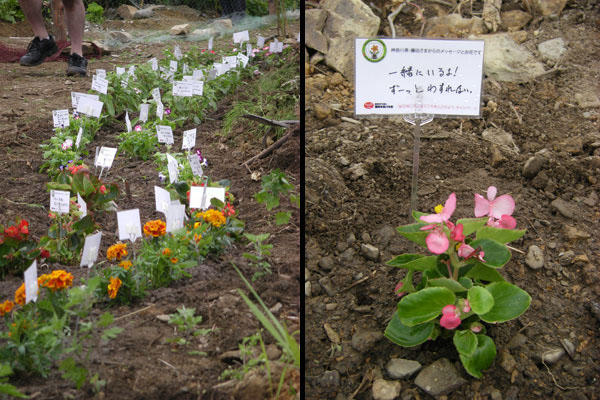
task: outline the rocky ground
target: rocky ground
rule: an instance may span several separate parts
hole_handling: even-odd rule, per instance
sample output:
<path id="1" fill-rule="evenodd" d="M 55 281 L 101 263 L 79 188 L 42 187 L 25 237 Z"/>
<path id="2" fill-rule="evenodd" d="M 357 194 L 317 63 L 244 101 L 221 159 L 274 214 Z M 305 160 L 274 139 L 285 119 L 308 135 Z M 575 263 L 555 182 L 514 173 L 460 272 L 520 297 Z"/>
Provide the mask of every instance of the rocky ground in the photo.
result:
<path id="1" fill-rule="evenodd" d="M 397 36 L 462 37 L 481 35 L 486 41 L 482 119 L 436 119 L 424 127 L 420 157 L 419 210 L 430 211 L 456 191 L 458 217 L 473 216 L 473 193 L 484 193 L 489 184 L 515 197 L 517 226 L 528 229 L 526 235 L 514 244 L 513 259 L 501 270 L 506 279 L 528 291 L 532 297 L 531 308 L 517 320 L 487 328 L 498 349 L 496 360 L 479 381 L 464 371 L 451 341 L 442 338 L 413 348 L 398 347 L 382 336 L 398 302 L 393 289 L 405 273 L 384 264 L 394 256 L 412 250 L 410 243 L 395 232 L 395 227 L 408 223 L 413 141 L 410 125 L 399 117 L 358 119 L 354 115 L 352 72 L 339 56 L 344 42 L 352 43 L 350 26 L 355 26 L 359 37 L 391 34 L 384 2 L 373 2 L 364 15 L 356 12 L 369 6 L 358 1 L 347 2 L 361 21 L 352 21 L 338 1 L 323 1 L 307 10 L 306 120 L 306 262 L 305 266 L 306 322 L 306 399 L 315 399 L 515 399 L 600 399 L 600 334 L 600 244 L 600 181 L 599 87 L 600 77 L 600 7 L 595 1 L 547 1 L 545 5 L 562 6 L 545 15 L 538 2 L 504 1 L 499 15 L 483 13 L 483 1 L 462 2 L 460 10 L 440 2 L 418 1 L 402 10 L 394 20 Z M 365 32 L 366 20 L 379 20 L 375 31 Z M 335 23 L 345 19 L 342 31 Z"/>

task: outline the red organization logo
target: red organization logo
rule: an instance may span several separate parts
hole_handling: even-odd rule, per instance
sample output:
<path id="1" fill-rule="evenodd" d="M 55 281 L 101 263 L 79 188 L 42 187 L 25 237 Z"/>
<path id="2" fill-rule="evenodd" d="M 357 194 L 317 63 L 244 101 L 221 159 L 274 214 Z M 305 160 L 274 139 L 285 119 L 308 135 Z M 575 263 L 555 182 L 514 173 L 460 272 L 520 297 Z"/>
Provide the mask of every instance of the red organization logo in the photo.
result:
<path id="1" fill-rule="evenodd" d="M 364 104 L 364 108 L 368 109 L 372 109 L 374 107 L 374 103 L 370 102 L 365 102 Z"/>

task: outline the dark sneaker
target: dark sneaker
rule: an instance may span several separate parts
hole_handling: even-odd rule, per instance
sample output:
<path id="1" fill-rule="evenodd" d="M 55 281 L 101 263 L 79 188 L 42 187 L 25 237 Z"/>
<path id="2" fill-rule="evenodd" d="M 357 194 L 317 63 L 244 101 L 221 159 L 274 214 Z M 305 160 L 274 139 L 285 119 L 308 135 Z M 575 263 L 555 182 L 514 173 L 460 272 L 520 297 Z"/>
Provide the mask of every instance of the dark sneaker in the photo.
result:
<path id="1" fill-rule="evenodd" d="M 46 58 L 55 54 L 59 50 L 52 36 L 49 36 L 49 39 L 40 40 L 37 36 L 30 43 L 27 49 L 27 53 L 20 58 L 20 65 L 25 66 L 36 66 L 41 64 Z"/>
<path id="2" fill-rule="evenodd" d="M 74 53 L 70 55 L 68 62 L 67 75 L 70 76 L 75 75 L 86 76 L 87 72 L 87 60 L 83 57 Z"/>

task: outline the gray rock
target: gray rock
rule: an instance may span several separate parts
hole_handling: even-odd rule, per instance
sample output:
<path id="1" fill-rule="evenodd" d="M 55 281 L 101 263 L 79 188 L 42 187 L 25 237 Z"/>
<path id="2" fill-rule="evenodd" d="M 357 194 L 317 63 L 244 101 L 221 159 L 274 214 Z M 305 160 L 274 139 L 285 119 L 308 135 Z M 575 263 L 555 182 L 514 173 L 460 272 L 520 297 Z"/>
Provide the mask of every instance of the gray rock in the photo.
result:
<path id="1" fill-rule="evenodd" d="M 356 241 L 356 238 L 353 232 L 350 232 L 347 237 L 346 241 L 349 247 L 350 246 Z"/>
<path id="2" fill-rule="evenodd" d="M 355 163 L 348 168 L 347 173 L 349 176 L 351 180 L 356 180 L 366 175 L 368 173 L 367 172 L 364 168 L 362 163 Z"/>
<path id="3" fill-rule="evenodd" d="M 345 241 L 339 240 L 336 246 L 336 250 L 341 253 L 342 252 L 346 250 L 348 248 L 348 244 Z"/>
<path id="4" fill-rule="evenodd" d="M 394 358 L 389 361 L 386 366 L 386 370 L 389 376 L 395 379 L 402 379 L 411 376 L 417 372 L 422 368 L 421 364 L 417 361 L 405 359 L 396 359 Z"/>
<path id="5" fill-rule="evenodd" d="M 466 380 L 459 375 L 454 365 L 447 358 L 443 358 L 436 361 L 422 370 L 415 379 L 415 384 L 430 395 L 433 396 L 448 394 L 467 382 Z"/>
<path id="6" fill-rule="evenodd" d="M 110 39 L 116 40 L 122 43 L 126 43 L 130 42 L 133 38 L 133 37 L 130 33 L 122 31 L 111 31 L 108 35 L 112 38 Z"/>
<path id="7" fill-rule="evenodd" d="M 574 359 L 575 355 L 575 351 L 576 349 L 574 344 L 569 340 L 565 338 L 560 340 L 561 343 L 571 359 Z"/>
<path id="8" fill-rule="evenodd" d="M 486 29 L 482 18 L 477 17 L 469 18 L 464 18 L 457 13 L 428 18 L 425 30 L 427 36 L 440 37 L 446 37 L 450 36 L 457 37 L 464 37 L 473 34 L 481 34 L 485 33 Z"/>
<path id="9" fill-rule="evenodd" d="M 319 283 L 322 288 L 324 289 L 328 296 L 333 297 L 336 295 L 336 291 L 333 287 L 331 281 L 329 277 L 323 277 L 319 279 Z"/>
<path id="10" fill-rule="evenodd" d="M 502 146 L 503 148 L 512 152 L 519 153 L 519 148 L 515 143 L 511 134 L 503 130 L 503 129 L 491 127 L 486 129 L 482 133 L 482 138 L 492 143 Z"/>
<path id="11" fill-rule="evenodd" d="M 370 243 L 371 241 L 371 237 L 368 232 L 367 233 L 366 231 L 361 234 L 361 240 L 366 243 Z"/>
<path id="12" fill-rule="evenodd" d="M 318 379 L 318 384 L 321 389 L 327 392 L 333 392 L 337 391 L 340 385 L 340 373 L 336 370 L 330 370 L 324 372 Z"/>
<path id="13" fill-rule="evenodd" d="M 500 366 L 508 373 L 511 374 L 513 370 L 517 367 L 517 363 L 512 355 L 507 350 L 503 350 L 501 354 Z"/>
<path id="14" fill-rule="evenodd" d="M 328 53 L 328 46 L 327 39 L 322 32 L 327 16 L 327 11 L 320 9 L 310 9 L 305 11 L 305 42 L 306 46 L 316 50 L 324 54 Z"/>
<path id="15" fill-rule="evenodd" d="M 538 358 L 545 362 L 549 364 L 553 364 L 557 362 L 558 360 L 564 356 L 565 352 L 566 351 L 562 348 L 554 348 L 550 349 L 544 349 L 541 354 L 536 357 Z"/>
<path id="16" fill-rule="evenodd" d="M 386 248 L 394 237 L 396 237 L 396 229 L 390 225 L 386 225 L 378 230 L 374 234 L 374 239 L 375 243 L 379 245 L 380 248 Z"/>
<path id="17" fill-rule="evenodd" d="M 544 73 L 544 67 L 542 63 L 536 60 L 532 54 L 524 47 L 516 43 L 509 34 L 503 33 L 488 35 L 481 35 L 477 37 L 485 41 L 484 66 L 484 73 L 488 76 L 498 81 L 525 82 L 529 81 L 539 76 Z"/>
<path id="18" fill-rule="evenodd" d="M 527 342 L 527 337 L 521 333 L 517 333 L 510 341 L 508 344 L 508 348 L 510 349 L 514 349 L 519 347 L 523 345 Z"/>
<path id="19" fill-rule="evenodd" d="M 120 17 L 125 20 L 129 20 L 132 19 L 137 10 L 135 7 L 129 5 L 123 4 L 117 8 L 117 12 Z"/>
<path id="20" fill-rule="evenodd" d="M 486 27 L 488 28 L 490 32 L 496 32 L 501 24 L 500 10 L 502 4 L 502 0 L 485 0 L 483 3 L 482 18 Z"/>
<path id="21" fill-rule="evenodd" d="M 577 102 L 579 107 L 582 108 L 600 107 L 600 99 L 597 94 L 589 91 L 587 92 L 579 93 L 575 94 L 575 99 Z"/>
<path id="22" fill-rule="evenodd" d="M 535 245 L 531 245 L 528 250 L 528 252 L 525 261 L 528 266 L 532 269 L 536 270 L 542 268 L 544 264 L 544 255 L 542 249 Z"/>
<path id="23" fill-rule="evenodd" d="M 374 346 L 376 342 L 377 342 L 383 338 L 383 334 L 379 331 L 362 330 L 357 332 L 353 335 L 351 344 L 354 349 L 362 353 L 367 352 L 370 348 Z"/>
<path id="24" fill-rule="evenodd" d="M 372 389 L 373 400 L 392 400 L 396 399 L 399 395 L 401 390 L 401 383 L 397 381 L 389 381 L 382 379 L 376 379 L 373 384 Z"/>
<path id="25" fill-rule="evenodd" d="M 305 283 L 305 296 L 307 297 L 311 297 L 312 295 L 312 287 L 311 282 L 307 280 Z"/>
<path id="26" fill-rule="evenodd" d="M 559 261 L 560 265 L 564 266 L 568 266 L 572 264 L 575 257 L 575 252 L 571 250 L 567 250 L 569 251 L 559 253 Z"/>
<path id="27" fill-rule="evenodd" d="M 373 261 L 377 261 L 379 258 L 379 249 L 376 247 L 372 245 L 368 244 L 361 244 L 361 253 L 367 258 Z"/>
<path id="28" fill-rule="evenodd" d="M 176 25 L 171 27 L 170 30 L 170 34 L 175 36 L 180 35 L 187 35 L 189 32 L 190 28 L 190 24 L 179 24 L 181 25 Z"/>
<path id="29" fill-rule="evenodd" d="M 540 14 L 544 16 L 556 15 L 557 17 L 561 13 L 567 2 L 567 0 L 533 0 L 529 3 L 536 12 L 536 14 Z"/>
<path id="30" fill-rule="evenodd" d="M 527 178 L 530 179 L 534 178 L 540 171 L 546 163 L 546 157 L 536 155 L 529 158 L 525 163 L 522 171 L 522 175 Z"/>
<path id="31" fill-rule="evenodd" d="M 142 19 L 151 18 L 153 15 L 154 17 L 154 12 L 152 8 L 143 8 L 145 9 L 137 10 L 133 16 L 133 19 Z"/>
<path id="32" fill-rule="evenodd" d="M 305 267 L 305 281 L 309 281 L 311 276 L 311 274 L 309 269 Z"/>
<path id="33" fill-rule="evenodd" d="M 341 73 L 350 81 L 354 81 L 354 39 L 358 37 L 374 37 L 379 30 L 380 20 L 362 0 L 325 0 L 320 3 L 321 8 L 328 11 L 328 15 L 323 32 L 328 40 L 328 52 L 326 56 L 326 62 L 328 65 Z"/>
<path id="34" fill-rule="evenodd" d="M 331 256 L 327 256 L 321 258 L 318 263 L 319 267 L 328 272 L 332 270 L 334 265 L 334 258 Z"/>
<path id="35" fill-rule="evenodd" d="M 563 228 L 563 232 L 568 241 L 572 242 L 582 240 L 589 239 L 591 236 L 587 232 L 580 230 L 575 227 L 569 225 L 565 225 Z"/>
<path id="36" fill-rule="evenodd" d="M 339 257 L 340 261 L 344 263 L 348 264 L 352 263 L 353 260 L 355 255 L 355 252 L 353 248 L 347 248 Z"/>
<path id="37" fill-rule="evenodd" d="M 542 60 L 546 61 L 550 61 L 556 63 L 566 51 L 565 43 L 562 38 L 557 38 L 548 40 L 538 44 L 538 50 L 540 53 Z"/>
<path id="38" fill-rule="evenodd" d="M 526 25 L 533 17 L 528 13 L 520 10 L 512 10 L 510 11 L 501 12 L 502 26 L 510 32 L 518 31 Z"/>
<path id="39" fill-rule="evenodd" d="M 551 202 L 551 207 L 565 217 L 570 219 L 574 219 L 575 217 L 575 208 L 568 202 L 559 198 L 557 198 Z"/>
<path id="40" fill-rule="evenodd" d="M 232 30 L 233 28 L 232 20 L 228 18 L 223 18 L 225 19 L 218 19 L 213 21 L 210 25 L 212 27 L 216 30 L 223 32 L 222 31 Z"/>

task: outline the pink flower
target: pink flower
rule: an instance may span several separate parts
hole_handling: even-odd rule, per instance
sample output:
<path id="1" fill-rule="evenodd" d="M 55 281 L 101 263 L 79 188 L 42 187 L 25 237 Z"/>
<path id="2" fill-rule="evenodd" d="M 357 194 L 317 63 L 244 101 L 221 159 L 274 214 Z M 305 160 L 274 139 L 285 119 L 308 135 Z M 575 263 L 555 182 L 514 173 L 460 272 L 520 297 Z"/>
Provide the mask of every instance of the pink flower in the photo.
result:
<path id="1" fill-rule="evenodd" d="M 140 125 L 136 125 L 134 128 L 134 130 L 139 132 L 142 131 L 142 126 Z"/>
<path id="2" fill-rule="evenodd" d="M 406 292 L 399 292 L 399 289 L 400 291 L 403 285 L 403 283 L 401 280 L 396 286 L 394 291 L 397 295 L 399 297 L 405 296 Z"/>
<path id="3" fill-rule="evenodd" d="M 72 139 L 68 138 L 62 144 L 62 149 L 65 150 L 70 149 L 72 147 L 73 143 Z"/>
<path id="4" fill-rule="evenodd" d="M 99 190 L 101 194 L 105 194 L 107 191 L 106 187 L 104 186 L 106 185 L 101 185 L 99 189 Z"/>
<path id="5" fill-rule="evenodd" d="M 461 242 L 465 240 L 465 234 L 464 236 L 463 231 L 464 227 L 463 224 L 458 224 L 453 228 L 451 230 L 451 234 L 450 236 L 453 241 L 457 242 Z"/>
<path id="6" fill-rule="evenodd" d="M 487 225 L 490 226 L 505 229 L 512 229 L 516 228 L 517 223 L 514 217 L 511 216 L 506 214 L 503 214 L 500 219 L 497 220 L 491 217 L 489 219 Z"/>
<path id="7" fill-rule="evenodd" d="M 461 324 L 460 316 L 459 318 L 457 311 L 456 306 L 452 305 L 446 305 L 442 310 L 442 316 L 440 320 L 440 326 L 450 330 L 454 329 Z"/>
<path id="8" fill-rule="evenodd" d="M 471 311 L 471 308 L 468 300 L 466 299 L 465 298 L 462 307 L 462 311 L 463 313 L 467 313 Z"/>
<path id="9" fill-rule="evenodd" d="M 477 333 L 478 333 L 482 330 L 482 326 L 478 324 L 472 324 L 470 328 L 472 332 Z"/>
<path id="10" fill-rule="evenodd" d="M 457 252 L 459 257 L 465 258 L 465 259 L 470 257 L 473 256 L 474 248 L 468 245 L 463 243 L 464 244 L 461 244 Z M 485 254 L 482 250 L 477 254 L 476 258 L 483 262 L 485 262 L 484 258 Z"/>
<path id="11" fill-rule="evenodd" d="M 456 207 L 456 197 L 455 193 L 451 193 L 443 207 L 437 206 L 436 209 L 437 213 L 419 217 L 422 221 L 434 224 L 441 223 L 445 223 L 452 230 L 456 229 L 454 226 L 449 220 Z M 449 244 L 449 240 L 441 226 L 435 225 L 428 225 L 421 228 L 421 230 L 433 230 L 427 237 L 426 242 L 429 251 L 435 254 L 443 254 L 448 248 Z M 441 211 L 437 209 L 441 207 Z"/>
<path id="12" fill-rule="evenodd" d="M 440 223 L 448 221 L 456 208 L 456 197 L 455 193 L 451 193 L 444 205 L 441 212 L 419 217 L 422 221 L 430 223 Z"/>
<path id="13" fill-rule="evenodd" d="M 427 236 L 425 240 L 428 248 L 432 253 L 437 254 L 442 254 L 448 249 L 449 245 L 449 241 L 445 233 L 438 227 L 430 225 L 429 228 L 434 230 Z M 422 230 L 428 227 L 423 227 Z"/>
<path id="14" fill-rule="evenodd" d="M 170 115 L 171 111 L 170 108 L 165 108 L 164 110 L 164 114 L 166 115 Z"/>
<path id="15" fill-rule="evenodd" d="M 493 186 L 489 186 L 487 192 L 487 199 L 483 198 L 480 194 L 475 194 L 475 204 L 474 213 L 476 217 L 480 217 L 488 215 L 497 220 L 501 219 L 503 215 L 511 216 L 515 207 L 515 203 L 511 195 L 505 194 L 496 198 L 497 188 Z"/>

